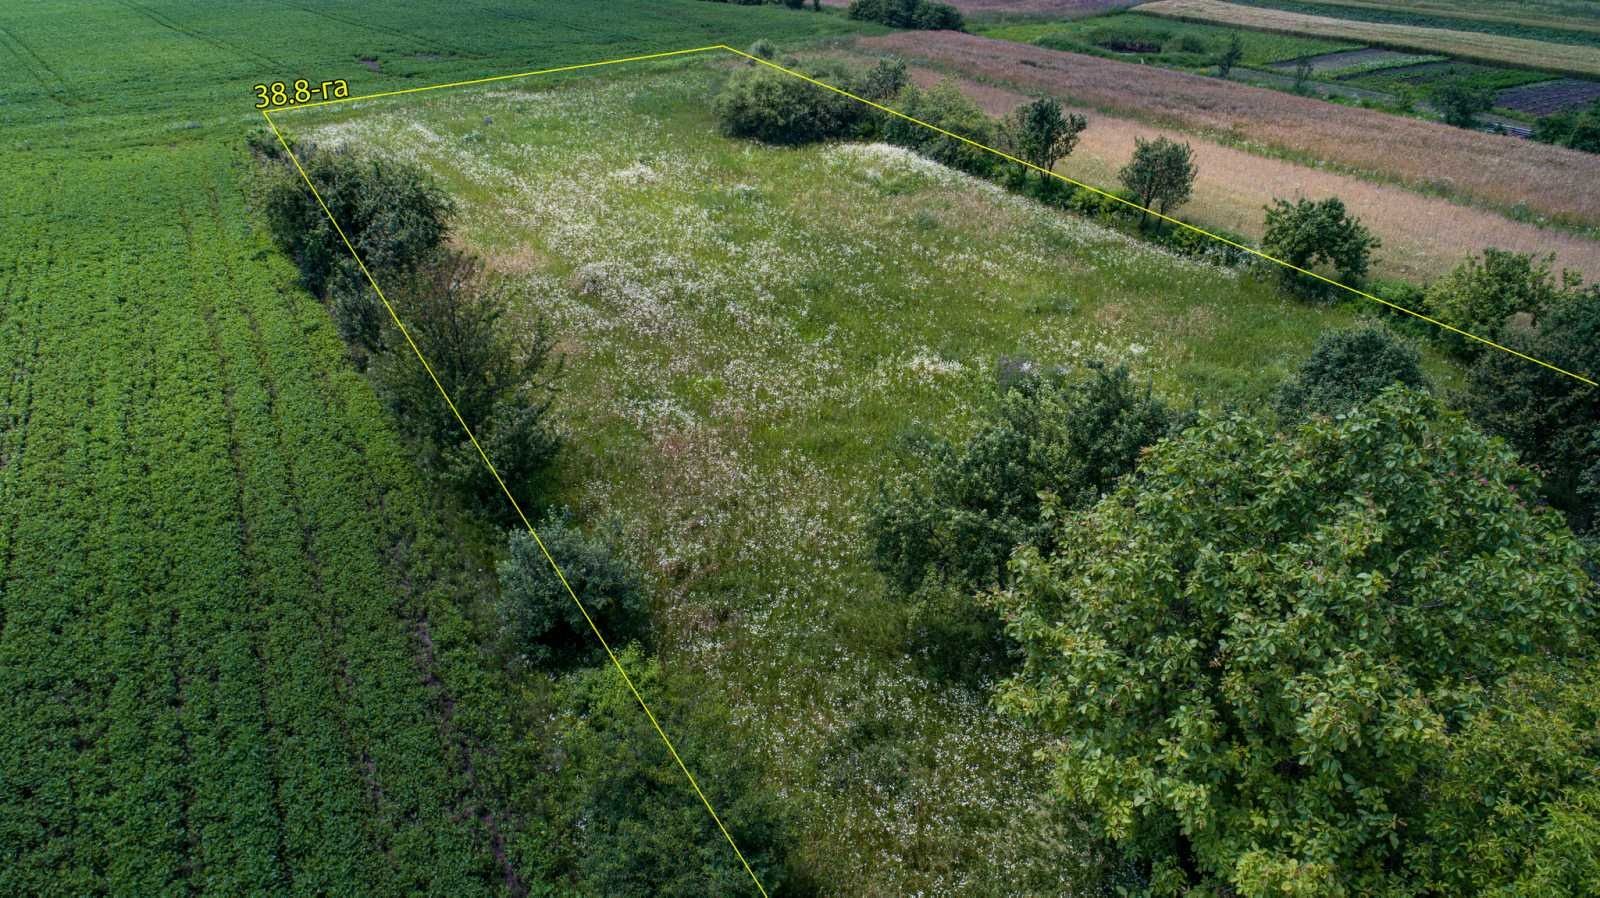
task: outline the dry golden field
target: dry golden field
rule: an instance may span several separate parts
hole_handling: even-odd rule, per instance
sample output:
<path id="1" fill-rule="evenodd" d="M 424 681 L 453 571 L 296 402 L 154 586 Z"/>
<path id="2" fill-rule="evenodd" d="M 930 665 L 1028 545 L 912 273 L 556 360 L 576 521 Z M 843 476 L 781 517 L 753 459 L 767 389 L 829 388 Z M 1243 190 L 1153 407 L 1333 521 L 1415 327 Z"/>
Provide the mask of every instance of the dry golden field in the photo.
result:
<path id="1" fill-rule="evenodd" d="M 1220 138 L 1240 148 L 1338 168 L 1378 181 L 1390 181 L 1505 211 L 1519 208 L 1534 216 L 1585 227 L 1600 227 L 1600 156 L 1504 136 L 1470 131 L 1202 76 L 952 32 L 904 32 L 860 40 L 860 46 L 872 52 L 888 52 L 1027 93 L 1049 92 L 1082 107 Z"/>
<path id="2" fill-rule="evenodd" d="M 1230 25 L 1283 33 L 1352 40 L 1385 46 L 1423 51 L 1488 62 L 1581 75 L 1600 75 L 1600 48 L 1457 30 L 1360 21 L 1298 13 L 1210 0 L 1160 0 L 1139 6 L 1138 12 L 1207 23 Z"/>

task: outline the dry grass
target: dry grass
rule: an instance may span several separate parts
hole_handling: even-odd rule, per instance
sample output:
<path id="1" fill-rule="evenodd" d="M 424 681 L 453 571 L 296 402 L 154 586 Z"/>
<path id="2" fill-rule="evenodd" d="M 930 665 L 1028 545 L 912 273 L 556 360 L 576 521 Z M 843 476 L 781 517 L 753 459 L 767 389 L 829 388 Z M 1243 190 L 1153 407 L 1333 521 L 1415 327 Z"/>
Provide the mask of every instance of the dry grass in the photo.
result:
<path id="1" fill-rule="evenodd" d="M 1475 32 L 1350 20 L 1209 0 L 1160 0 L 1139 7 L 1139 12 L 1207 23 L 1232 25 L 1282 33 L 1352 40 L 1392 47 L 1452 55 L 1474 60 L 1583 75 L 1600 75 L 1600 49 Z"/>
<path id="2" fill-rule="evenodd" d="M 1520 207 L 1536 215 L 1580 226 L 1600 226 L 1600 156 L 1503 136 L 1465 130 L 1180 72 L 950 32 L 904 32 L 861 40 L 861 47 L 927 61 L 981 80 L 1006 85 L 1027 92 L 1050 92 L 1079 106 L 1195 132 L 1223 136 L 1247 148 L 1335 165 L 1380 181 L 1391 181 L 1505 210 Z"/>
<path id="3" fill-rule="evenodd" d="M 1262 232 L 1263 207 L 1274 198 L 1338 196 L 1385 241 L 1375 271 L 1380 275 L 1422 280 L 1438 276 L 1487 246 L 1541 254 L 1555 252 L 1559 265 L 1600 276 L 1600 241 L 1542 229 L 1487 211 L 1329 171 L 1260 156 L 1181 133 L 1090 110 L 1083 110 L 1092 122 L 1073 154 L 1057 167 L 1064 175 L 1096 186 L 1109 187 L 1115 183 L 1117 170 L 1132 154 L 1135 138 L 1162 135 L 1192 142 L 1199 168 L 1193 199 L 1180 212 L 1201 227 L 1224 229 L 1258 239 Z M 1025 94 L 961 78 L 958 86 L 992 115 L 1003 115 L 1027 100 Z M 945 76 L 923 67 L 912 71 L 914 80 L 925 87 Z"/>

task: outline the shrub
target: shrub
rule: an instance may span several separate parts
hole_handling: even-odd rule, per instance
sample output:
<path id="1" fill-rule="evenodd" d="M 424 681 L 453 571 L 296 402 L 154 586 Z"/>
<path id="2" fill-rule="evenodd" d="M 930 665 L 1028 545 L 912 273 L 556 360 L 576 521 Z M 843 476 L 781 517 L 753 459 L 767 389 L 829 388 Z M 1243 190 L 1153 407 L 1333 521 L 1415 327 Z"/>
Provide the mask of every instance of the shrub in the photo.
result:
<path id="1" fill-rule="evenodd" d="M 864 98 L 876 101 L 882 101 L 890 99 L 897 95 L 909 82 L 907 64 L 903 59 L 895 57 L 876 60 L 875 66 L 858 79 L 854 92 Z"/>
<path id="2" fill-rule="evenodd" d="M 554 752 L 558 799 L 553 802 L 553 833 L 569 842 L 578 894 L 628 898 L 693 898 L 751 894 L 751 879 L 701 803 L 617 672 L 609 666 L 577 671 L 561 681 L 563 717 L 553 729 L 560 741 Z M 784 846 L 791 843 L 790 825 L 778 796 L 766 788 L 742 732 L 695 687 L 669 682 L 656 664 L 630 649 L 620 653 L 620 660 L 660 718 L 688 768 L 700 774 L 697 781 L 760 881 L 775 895 L 806 895 L 809 891 L 785 859 Z"/>
<path id="3" fill-rule="evenodd" d="M 1008 119 L 1004 127 L 1008 145 L 1018 157 L 1047 172 L 1052 170 L 1057 162 L 1071 153 L 1087 125 L 1087 119 L 1079 113 L 1064 114 L 1060 102 L 1052 97 L 1041 97 L 1018 108 Z M 1051 184 L 1050 178 L 1041 172 L 1041 180 Z"/>
<path id="4" fill-rule="evenodd" d="M 1468 372 L 1466 406 L 1469 416 L 1490 432 L 1505 438 L 1526 461 L 1543 472 L 1543 495 L 1566 514 L 1573 527 L 1581 532 L 1593 532 L 1600 521 L 1600 495 L 1595 494 L 1600 462 L 1600 445 L 1594 437 L 1600 425 L 1600 391 L 1549 368 L 1499 350 L 1484 350 Z M 1569 290 L 1559 299 L 1548 303 L 1549 310 L 1528 326 L 1509 328 L 1500 338 L 1507 347 L 1560 368 L 1592 378 L 1600 374 L 1600 289 L 1591 287 L 1585 290 Z"/>
<path id="5" fill-rule="evenodd" d="M 351 260 L 346 259 L 336 266 L 327 288 L 329 305 L 337 332 L 350 348 L 352 357 L 364 367 L 370 357 L 382 351 L 385 345 L 385 334 L 391 320 L 370 285 Z"/>
<path id="6" fill-rule="evenodd" d="M 1444 322 L 1486 339 L 1497 340 L 1509 318 L 1520 311 L 1536 317 L 1551 307 L 1567 285 L 1557 281 L 1550 268 L 1554 255 L 1539 260 L 1534 255 L 1489 248 L 1479 257 L 1469 258 L 1428 288 L 1424 301 L 1430 313 Z M 1475 351 L 1483 345 L 1463 338 L 1452 341 L 1457 349 Z"/>
<path id="7" fill-rule="evenodd" d="M 946 80 L 928 91 L 908 85 L 901 94 L 900 111 L 911 117 L 980 144 L 993 145 L 993 122 L 975 103 L 966 97 L 952 81 Z M 897 117 L 888 117 L 883 124 L 884 140 L 907 147 L 924 156 L 956 169 L 983 176 L 993 171 L 997 157 L 983 149 Z"/>
<path id="8" fill-rule="evenodd" d="M 714 101 L 713 109 L 723 132 L 729 136 L 752 139 L 772 144 L 792 145 L 851 136 L 861 123 L 864 106 L 850 98 L 765 66 L 755 66 L 734 72 Z"/>
<path id="9" fill-rule="evenodd" d="M 1357 218 L 1348 214 L 1343 202 L 1334 196 L 1317 202 L 1301 198 L 1292 204 L 1280 198 L 1266 208 L 1265 229 L 1262 244 L 1265 253 L 1308 272 L 1322 265 L 1333 269 L 1346 284 L 1358 284 L 1368 271 L 1372 252 L 1382 244 Z M 1280 276 L 1290 288 L 1307 295 L 1319 296 L 1327 294 L 1329 285 L 1302 272 L 1275 265 Z"/>
<path id="10" fill-rule="evenodd" d="M 764 39 L 759 39 L 750 46 L 748 51 L 750 55 L 763 59 L 770 60 L 775 59 L 777 51 L 775 47 L 770 40 Z"/>
<path id="11" fill-rule="evenodd" d="M 1427 389 L 1428 384 L 1416 349 L 1381 326 L 1367 325 L 1321 334 L 1311 354 L 1295 373 L 1282 382 L 1275 395 L 1275 406 L 1286 421 L 1296 421 L 1312 414 L 1336 415 L 1372 399 L 1394 384 Z"/>
<path id="12" fill-rule="evenodd" d="M 874 22 L 899 28 L 961 30 L 964 26 L 964 20 L 959 11 L 947 4 L 922 0 L 852 0 L 846 12 L 850 18 Z"/>
<path id="13" fill-rule="evenodd" d="M 993 420 L 959 448 L 940 441 L 913 446 L 914 468 L 882 486 L 869 514 L 868 532 L 874 544 L 874 562 L 897 592 L 907 597 L 914 642 L 935 672 L 963 676 L 990 673 L 1004 662 L 1007 645 L 994 614 L 973 604 L 972 593 L 1006 583 L 1006 562 L 1018 544 L 1050 545 L 1043 493 L 1059 505 L 1074 509 L 1095 501 L 1134 466 L 1143 448 L 1167 434 L 1174 424 L 1174 415 L 1146 388 L 1135 386 L 1126 369 L 1093 365 L 1085 378 L 1067 381 L 1026 374 L 1002 394 Z"/>
<path id="14" fill-rule="evenodd" d="M 1584 110 L 1569 110 L 1543 117 L 1535 125 L 1532 139 L 1592 153 L 1600 153 L 1600 99 Z"/>
<path id="15" fill-rule="evenodd" d="M 299 154 L 307 175 L 368 269 L 384 284 L 396 274 L 411 271 L 431 258 L 445 240 L 453 204 L 421 169 L 405 164 L 363 159 L 345 151 L 320 151 L 310 147 Z M 278 245 L 297 263 L 304 286 L 319 297 L 326 297 L 328 282 L 338 264 L 349 256 L 345 245 L 296 172 L 286 169 L 267 191 L 265 210 L 269 227 Z"/>
<path id="16" fill-rule="evenodd" d="M 1190 197 L 1198 167 L 1193 163 L 1192 148 L 1188 143 L 1178 143 L 1163 136 L 1151 141 L 1136 137 L 1136 149 L 1130 162 L 1119 171 L 1120 182 L 1137 198 L 1138 205 L 1142 206 L 1140 223 L 1142 228 L 1147 222 L 1150 208 L 1164 215 L 1170 210 L 1182 205 Z"/>
<path id="17" fill-rule="evenodd" d="M 1229 42 L 1217 58 L 1217 64 L 1219 76 L 1224 79 L 1228 78 L 1233 67 L 1237 65 L 1243 57 L 1242 43 L 1238 33 L 1234 32 L 1230 36 Z"/>
<path id="18" fill-rule="evenodd" d="M 1282 434 L 1253 414 L 1216 415 L 1150 450 L 1133 476 L 1088 511 L 1058 520 L 1053 554 L 1024 546 L 1012 559 L 1012 587 L 996 598 L 1025 657 L 1022 671 L 1001 688 L 1001 706 L 1037 725 L 1051 740 L 1058 793 L 1087 805 L 1101 834 L 1126 855 L 1149 893 L 1269 895 L 1422 894 L 1429 884 L 1413 858 L 1436 835 L 1426 830 L 1429 778 L 1488 687 L 1518 666 L 1579 645 L 1589 613 L 1580 547 L 1557 516 L 1523 500 L 1535 480 L 1508 451 L 1427 396 L 1395 386 L 1342 418 L 1313 417 Z"/>
<path id="19" fill-rule="evenodd" d="M 1488 89 L 1475 87 L 1463 81 L 1451 80 L 1438 85 L 1432 92 L 1431 100 L 1447 123 L 1457 127 L 1472 127 L 1476 122 L 1476 116 L 1493 108 L 1494 93 Z"/>
<path id="20" fill-rule="evenodd" d="M 508 557 L 499 564 L 499 609 L 504 645 L 520 663 L 542 665 L 552 660 L 569 661 L 590 656 L 601 649 L 584 617 L 552 569 L 537 541 L 524 529 L 512 529 L 507 536 Z M 604 538 L 586 536 L 567 512 L 552 511 L 536 525 L 541 540 L 605 639 L 616 647 L 644 636 L 649 612 L 646 593 L 636 569 L 614 553 L 607 539 L 616 540 L 620 535 L 615 528 Z"/>

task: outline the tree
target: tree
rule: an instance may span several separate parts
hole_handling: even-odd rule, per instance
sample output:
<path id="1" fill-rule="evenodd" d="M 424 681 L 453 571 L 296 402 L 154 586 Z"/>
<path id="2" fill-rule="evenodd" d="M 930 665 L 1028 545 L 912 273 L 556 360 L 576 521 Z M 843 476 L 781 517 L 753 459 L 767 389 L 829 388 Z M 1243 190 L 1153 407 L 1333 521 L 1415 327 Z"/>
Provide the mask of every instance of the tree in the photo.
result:
<path id="1" fill-rule="evenodd" d="M 1465 128 L 1474 126 L 1478 113 L 1486 112 L 1493 107 L 1494 95 L 1491 90 L 1475 88 L 1463 81 L 1451 80 L 1438 85 L 1431 94 L 1431 100 L 1448 124 Z"/>
<path id="2" fill-rule="evenodd" d="M 793 145 L 849 136 L 860 126 L 863 106 L 854 100 L 766 66 L 757 65 L 734 72 L 713 102 L 713 110 L 724 134 L 774 144 Z"/>
<path id="3" fill-rule="evenodd" d="M 1426 390 L 1428 382 L 1422 370 L 1418 350 L 1382 326 L 1369 324 L 1321 334 L 1311 354 L 1293 375 L 1285 379 L 1275 394 L 1275 406 L 1286 421 L 1296 421 L 1312 414 L 1337 415 L 1374 398 L 1395 383 Z"/>
<path id="4" fill-rule="evenodd" d="M 1425 295 L 1425 302 L 1430 312 L 1444 322 L 1486 339 L 1497 339 L 1511 315 L 1521 312 L 1535 317 L 1550 308 L 1563 293 L 1567 280 L 1558 281 L 1551 270 L 1554 254 L 1539 260 L 1534 255 L 1488 248 L 1478 257 L 1469 258 L 1430 286 Z M 1460 340 L 1454 344 L 1462 351 L 1477 351 L 1481 344 Z"/>
<path id="5" fill-rule="evenodd" d="M 1059 517 L 1053 555 L 1023 547 L 1013 558 L 1011 588 L 995 597 L 1024 656 L 1022 671 L 1002 685 L 999 703 L 1052 738 L 1056 791 L 1087 806 L 1104 837 L 1126 855 L 1148 894 L 1334 895 L 1426 893 L 1413 858 L 1427 833 L 1428 778 L 1492 683 L 1523 664 L 1574 649 L 1591 627 L 1581 548 L 1556 514 L 1525 501 L 1537 480 L 1504 448 L 1425 395 L 1395 387 L 1340 418 L 1312 417 L 1281 434 L 1247 412 L 1215 415 L 1147 452 L 1136 475 L 1086 512 Z"/>
<path id="6" fill-rule="evenodd" d="M 852 0 L 847 9 L 847 16 L 853 19 L 875 22 L 897 28 L 961 30 L 964 26 L 963 18 L 958 10 L 948 4 L 921 0 Z"/>
<path id="7" fill-rule="evenodd" d="M 1506 439 L 1526 461 L 1543 472 L 1543 496 L 1565 513 L 1576 531 L 1594 533 L 1600 525 L 1600 440 L 1600 391 L 1571 377 L 1510 353 L 1485 348 L 1468 372 L 1467 413 L 1485 429 Z M 1557 299 L 1546 303 L 1546 311 L 1525 325 L 1508 328 L 1499 336 L 1503 345 L 1532 358 L 1590 378 L 1600 377 L 1600 288 L 1568 289 Z"/>
<path id="8" fill-rule="evenodd" d="M 1217 62 L 1219 76 L 1224 79 L 1228 78 L 1233 67 L 1239 63 L 1243 56 L 1242 42 L 1237 32 L 1233 32 L 1230 36 L 1227 46 L 1219 56 Z"/>
<path id="9" fill-rule="evenodd" d="M 780 798 L 765 785 L 744 731 L 715 702 L 716 690 L 669 680 L 658 664 L 631 648 L 619 651 L 619 660 L 652 707 L 728 831 L 726 838 L 698 798 L 631 692 L 611 666 L 577 670 L 561 680 L 558 706 L 564 710 L 552 730 L 557 735 L 549 763 L 555 777 L 551 832 L 566 845 L 578 894 L 626 898 L 696 898 L 753 893 L 750 876 L 728 845 L 730 837 L 766 888 L 774 895 L 804 895 L 809 890 L 785 857 L 785 846 L 792 843 L 790 823 Z"/>
<path id="10" fill-rule="evenodd" d="M 621 537 L 616 526 L 606 535 L 586 536 L 566 511 L 552 511 L 536 526 L 544 548 L 523 528 L 508 532 L 507 557 L 497 566 L 500 588 L 498 600 L 503 642 L 510 654 L 522 664 L 542 665 L 554 661 L 577 661 L 600 649 L 587 621 L 553 571 L 545 549 L 560 567 L 568 583 L 606 640 L 619 646 L 644 636 L 648 619 L 648 600 L 642 580 L 632 565 L 614 553 L 610 543 Z"/>
<path id="11" fill-rule="evenodd" d="M 1119 177 L 1123 185 L 1135 195 L 1141 208 L 1141 228 L 1146 224 L 1151 208 L 1163 215 L 1186 202 L 1190 197 L 1198 166 L 1194 165 L 1192 149 L 1188 143 L 1178 143 L 1165 137 L 1159 137 L 1152 142 L 1136 137 L 1136 148 L 1131 161 L 1120 170 Z"/>
<path id="12" fill-rule="evenodd" d="M 1334 196 L 1321 201 L 1312 201 L 1302 198 L 1293 203 L 1279 199 L 1266 208 L 1263 250 L 1275 258 L 1306 271 L 1325 265 L 1333 268 L 1344 283 L 1358 284 L 1368 271 L 1372 251 L 1382 244 L 1355 216 L 1349 215 L 1342 201 Z M 1325 292 L 1327 285 L 1315 278 L 1289 268 L 1280 268 L 1280 274 L 1292 288 L 1310 295 L 1319 295 Z"/>
<path id="13" fill-rule="evenodd" d="M 1303 58 L 1297 61 L 1294 78 L 1293 85 L 1294 92 L 1302 95 L 1308 92 L 1311 76 L 1313 72 L 1313 65 L 1310 59 Z"/>
<path id="14" fill-rule="evenodd" d="M 860 78 L 856 93 L 869 100 L 882 101 L 893 98 L 905 87 L 909 80 L 906 62 L 897 56 L 877 60 L 873 68 Z"/>
<path id="15" fill-rule="evenodd" d="M 1560 112 L 1540 118 L 1535 125 L 1532 137 L 1536 140 L 1592 153 L 1600 153 L 1600 99 L 1586 109 Z"/>
<path id="16" fill-rule="evenodd" d="M 924 90 L 911 85 L 903 90 L 899 104 L 901 111 L 913 118 L 980 144 L 993 144 L 993 122 L 975 103 L 964 95 L 953 81 L 947 79 L 931 89 Z M 888 142 L 907 147 L 942 164 L 977 175 L 987 175 L 992 171 L 997 157 L 979 147 L 892 115 L 883 121 L 883 136 Z"/>
<path id="17" fill-rule="evenodd" d="M 1064 114 L 1060 102 L 1053 97 L 1040 97 L 1014 111 L 1006 126 L 1006 134 L 1019 157 L 1046 172 L 1051 171 L 1059 160 L 1069 155 L 1075 147 L 1087 123 L 1085 116 L 1076 113 Z M 1041 178 L 1048 183 L 1050 179 L 1041 172 Z"/>
<path id="18" fill-rule="evenodd" d="M 914 446 L 912 467 L 882 486 L 869 514 L 868 531 L 875 547 L 874 561 L 893 589 L 908 601 L 913 640 L 920 655 L 939 674 L 968 679 L 990 674 L 1004 665 L 1008 646 L 994 613 L 973 603 L 973 593 L 1006 583 L 1006 562 L 1018 544 L 1049 545 L 1050 528 L 1044 517 L 1041 494 L 1050 493 L 1069 509 L 1091 504 L 1133 468 L 1142 450 L 1167 434 L 1178 419 L 1148 388 L 1136 385 L 1125 368 L 1092 365 L 1084 378 L 1069 380 L 1031 376 L 1002 393 L 992 420 L 961 446 L 936 441 Z"/>

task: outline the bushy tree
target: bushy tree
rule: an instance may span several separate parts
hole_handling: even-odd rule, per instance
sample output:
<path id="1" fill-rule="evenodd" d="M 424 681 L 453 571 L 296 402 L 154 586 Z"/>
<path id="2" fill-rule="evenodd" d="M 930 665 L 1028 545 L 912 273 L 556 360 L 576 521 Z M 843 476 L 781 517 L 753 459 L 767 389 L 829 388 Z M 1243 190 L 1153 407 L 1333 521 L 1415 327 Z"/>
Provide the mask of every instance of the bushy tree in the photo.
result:
<path id="1" fill-rule="evenodd" d="M 487 508 L 503 516 L 509 512 L 500 488 L 466 438 L 455 413 L 473 429 L 507 485 L 520 502 L 539 492 L 538 477 L 553 459 L 560 442 L 548 419 L 559 363 L 551 357 L 553 342 L 540 322 L 527 332 L 513 333 L 501 325 L 508 304 L 510 285 L 487 277 L 477 259 L 451 251 L 442 251 L 428 264 L 392 281 L 385 292 L 432 371 L 422 366 L 400 334 L 388 334 L 381 341 L 388 349 L 371 363 L 379 391 L 404 431 L 418 443 L 430 465 L 438 468 Z M 439 394 L 440 386 L 453 398 L 454 414 Z"/>
<path id="2" fill-rule="evenodd" d="M 1411 860 L 1415 846 L 1435 838 L 1426 829 L 1429 778 L 1491 683 L 1525 663 L 1579 645 L 1590 614 L 1580 548 L 1558 516 L 1527 501 L 1536 481 L 1505 448 L 1422 394 L 1396 386 L 1341 418 L 1313 417 L 1282 434 L 1251 414 L 1216 414 L 1147 453 L 1135 476 L 1087 512 L 1059 519 L 1054 554 L 1024 547 L 1013 559 L 1012 587 L 996 598 L 1024 652 L 1024 667 L 1001 688 L 1000 703 L 1053 738 L 1056 790 L 1088 806 L 1104 836 L 1127 855 L 1143 893 L 1261 896 L 1411 895 L 1425 892 L 1426 880 Z"/>
<path id="3" fill-rule="evenodd" d="M 1332 268 L 1343 283 L 1357 284 L 1365 277 L 1370 265 L 1372 252 L 1381 246 L 1381 241 L 1354 216 L 1349 214 L 1343 202 L 1335 196 L 1319 201 L 1300 199 L 1292 203 L 1279 198 L 1266 208 L 1265 225 L 1262 248 L 1268 255 L 1304 270 L 1313 271 L 1320 267 Z M 1328 284 L 1289 268 L 1277 266 L 1279 274 L 1292 289 L 1308 295 L 1322 295 L 1327 292 Z"/>
<path id="4" fill-rule="evenodd" d="M 792 145 L 851 136 L 861 124 L 864 106 L 855 100 L 767 66 L 755 65 L 733 73 L 714 101 L 713 109 L 722 130 L 728 136 L 752 139 L 772 144 Z"/>
<path id="5" fill-rule="evenodd" d="M 884 101 L 894 97 L 910 82 L 906 62 L 897 56 L 877 60 L 873 67 L 859 78 L 854 92 L 867 99 L 877 101 Z"/>
<path id="6" fill-rule="evenodd" d="M 913 638 L 926 661 L 939 673 L 960 677 L 989 674 L 1002 665 L 1008 648 L 995 615 L 972 601 L 973 593 L 1006 583 L 1006 563 L 1014 547 L 1024 544 L 1049 546 L 1052 529 L 1043 514 L 1042 493 L 1071 509 L 1094 502 L 1134 467 L 1142 450 L 1170 432 L 1176 417 L 1149 389 L 1135 384 L 1126 369 L 1095 365 L 1079 380 L 1026 377 L 1002 394 L 992 420 L 961 446 L 936 441 L 915 447 L 911 468 L 883 486 L 868 518 L 876 565 L 909 604 Z"/>
<path id="7" fill-rule="evenodd" d="M 1170 210 L 1182 205 L 1189 199 L 1197 172 L 1191 146 L 1187 143 L 1179 143 L 1165 137 L 1159 137 L 1152 141 L 1136 138 L 1136 149 L 1129 163 L 1120 170 L 1119 177 L 1125 188 L 1132 193 L 1141 207 L 1141 227 L 1146 225 L 1151 208 L 1164 215 Z"/>
<path id="8" fill-rule="evenodd" d="M 928 90 L 909 85 L 903 90 L 899 104 L 900 111 L 913 118 L 980 144 L 992 145 L 994 125 L 991 119 L 949 79 Z M 987 175 L 993 170 L 997 156 L 972 144 L 942 134 L 901 118 L 890 116 L 883 123 L 884 139 L 912 150 L 947 166 L 978 175 Z"/>
<path id="9" fill-rule="evenodd" d="M 924 0 L 852 0 L 847 9 L 847 14 L 850 18 L 874 22 L 899 28 L 959 30 L 964 27 L 964 20 L 959 11 L 949 4 Z"/>
<path id="10" fill-rule="evenodd" d="M 559 737 L 554 830 L 565 834 L 578 893 L 621 898 L 695 898 L 752 894 L 751 879 L 617 672 L 608 665 L 574 672 L 561 683 L 562 718 L 554 728 Z M 791 841 L 789 820 L 777 795 L 766 787 L 748 746 L 749 732 L 733 725 L 708 692 L 667 680 L 656 664 L 629 648 L 619 658 L 673 739 L 677 750 L 764 887 L 773 895 L 806 895 L 809 890 L 784 855 Z"/>
<path id="11" fill-rule="evenodd" d="M 1417 349 L 1384 327 L 1370 324 L 1321 334 L 1311 354 L 1295 373 L 1286 378 L 1275 393 L 1275 405 L 1285 420 L 1295 421 L 1312 414 L 1338 414 L 1375 397 L 1395 383 L 1427 390 L 1428 384 Z"/>
<path id="12" fill-rule="evenodd" d="M 363 158 L 346 151 L 324 151 L 302 145 L 297 153 L 312 183 L 360 257 L 380 283 L 424 264 L 443 245 L 454 206 L 450 198 L 420 169 L 407 164 Z M 318 296 L 326 297 L 329 279 L 350 253 L 295 170 L 284 167 L 267 192 L 264 210 L 275 241 L 297 264 L 305 287 Z"/>
<path id="13" fill-rule="evenodd" d="M 555 560 L 572 589 L 605 639 L 616 648 L 645 635 L 649 612 L 647 592 L 636 569 L 613 551 L 611 543 L 619 539 L 614 527 L 609 534 L 586 535 L 573 520 L 569 512 L 553 510 L 535 526 L 545 549 L 524 529 L 513 529 L 508 533 L 507 556 L 498 566 L 500 590 L 498 602 L 504 645 L 519 662 L 534 665 L 585 658 L 599 652 L 600 647 L 588 623 L 553 570 L 544 550 Z"/>
<path id="14" fill-rule="evenodd" d="M 1486 430 L 1505 438 L 1527 462 L 1543 472 L 1545 497 L 1567 515 L 1575 530 L 1594 531 L 1600 521 L 1600 443 L 1595 439 L 1600 426 L 1600 390 L 1530 360 L 1486 347 L 1468 372 L 1467 411 Z M 1532 358 L 1593 379 L 1600 375 L 1600 287 L 1570 291 L 1549 303 L 1545 313 L 1527 325 L 1508 328 L 1499 336 L 1503 345 Z"/>
<path id="15" fill-rule="evenodd" d="M 1073 151 L 1087 125 L 1087 120 L 1082 114 L 1064 112 L 1059 101 L 1051 97 L 1041 97 L 1016 109 L 1008 119 L 1005 128 L 1008 143 L 1018 157 L 1047 172 L 1053 170 L 1056 163 Z M 1041 173 L 1041 178 L 1048 184 L 1049 177 Z"/>
<path id="16" fill-rule="evenodd" d="M 1486 339 L 1497 340 L 1510 316 L 1520 312 L 1536 317 L 1552 306 L 1570 284 L 1557 280 L 1550 267 L 1554 260 L 1553 254 L 1543 259 L 1527 254 L 1488 248 L 1480 256 L 1467 259 L 1442 278 L 1430 285 L 1425 295 L 1425 302 L 1430 313 L 1446 323 Z M 1453 343 L 1458 349 L 1477 351 L 1483 344 L 1463 339 Z"/>
<path id="17" fill-rule="evenodd" d="M 1217 59 L 1217 64 L 1219 76 L 1224 79 L 1228 78 L 1233 67 L 1239 63 L 1243 56 L 1242 42 L 1237 32 L 1230 34 L 1229 42 Z"/>
<path id="18" fill-rule="evenodd" d="M 1487 89 L 1476 88 L 1460 80 L 1450 80 L 1439 85 L 1432 91 L 1431 101 L 1440 112 L 1445 122 L 1457 127 L 1472 127 L 1476 122 L 1476 116 L 1493 108 L 1494 93 Z"/>
<path id="19" fill-rule="evenodd" d="M 1533 129 L 1533 139 L 1544 142 L 1592 153 L 1600 153 L 1600 100 L 1596 100 L 1589 108 L 1578 110 L 1568 110 L 1540 118 Z"/>

